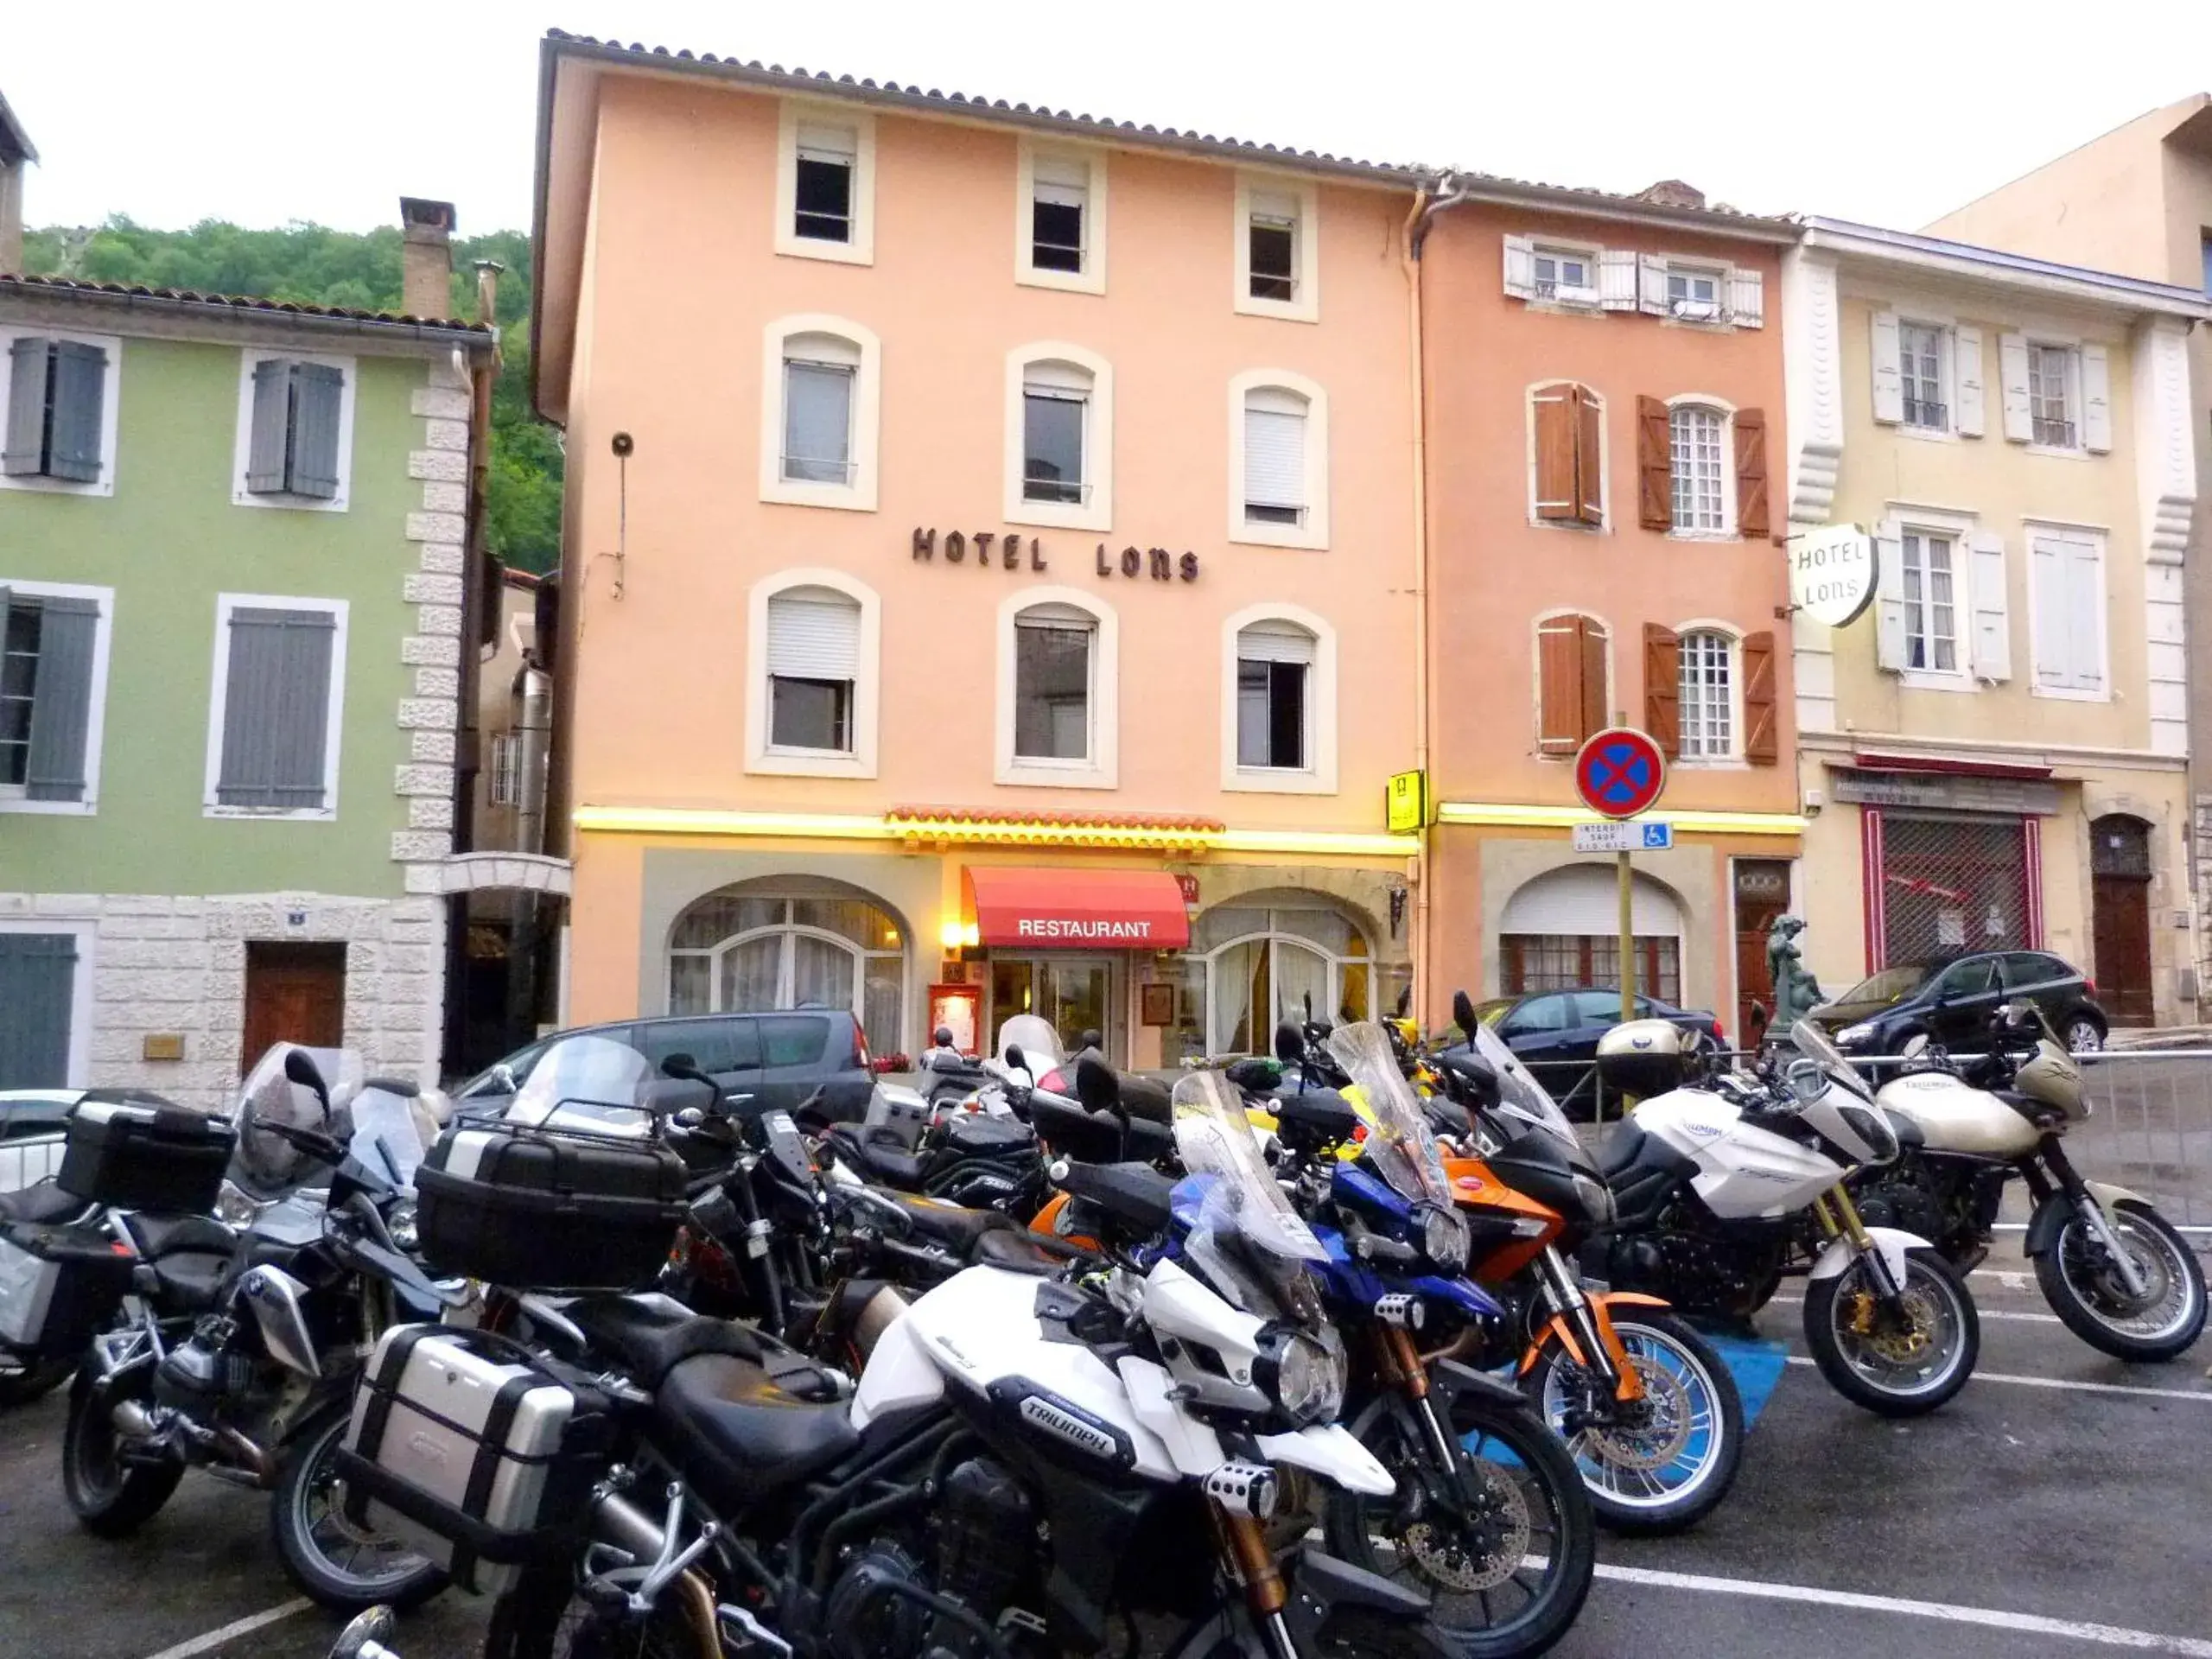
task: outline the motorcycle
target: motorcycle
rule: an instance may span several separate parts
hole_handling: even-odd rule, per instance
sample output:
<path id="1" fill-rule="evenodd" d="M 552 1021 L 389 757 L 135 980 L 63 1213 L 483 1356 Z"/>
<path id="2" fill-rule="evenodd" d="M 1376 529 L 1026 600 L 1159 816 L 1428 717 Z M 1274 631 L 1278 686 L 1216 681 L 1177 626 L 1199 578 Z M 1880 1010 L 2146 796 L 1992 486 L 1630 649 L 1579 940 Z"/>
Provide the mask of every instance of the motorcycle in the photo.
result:
<path id="1" fill-rule="evenodd" d="M 2005 1182 L 2022 1178 L 2034 1203 L 2024 1243 L 2046 1302 L 2070 1331 L 2090 1345 L 2125 1361 L 2163 1361 L 2177 1357 L 2195 1344 L 2206 1322 L 2207 1289 L 2196 1254 L 2146 1198 L 2125 1188 L 2084 1179 L 2064 1151 L 2063 1136 L 2093 1110 L 2079 1067 L 2032 1005 L 2000 1007 L 1992 1053 L 1961 1062 L 1920 1042 L 1907 1053 L 1914 1064 L 1877 1090 L 1875 1103 L 1900 1121 L 1898 1159 L 1853 1181 L 1855 1200 L 1870 1224 L 1904 1227 L 1927 1236 L 1961 1274 L 1986 1258 Z"/>
<path id="2" fill-rule="evenodd" d="M 1661 1294 L 1679 1306 L 1744 1320 L 1764 1303 L 1786 1272 L 1808 1274 L 1802 1329 L 1819 1370 L 1844 1397 L 1877 1414 L 1901 1417 L 1931 1412 L 1954 1396 L 1970 1377 L 1980 1350 L 1979 1317 L 1966 1285 L 1925 1237 L 1864 1220 L 1847 1185 L 1853 1170 L 1890 1164 L 1901 1152 L 1897 1135 L 1866 1083 L 1819 1028 L 1801 1019 L 1754 1073 L 1722 1071 L 1707 1060 L 1692 1082 L 1681 1032 L 1663 1020 L 1631 1021 L 1614 1027 L 1600 1041 L 1597 1065 L 1606 1084 L 1641 1101 L 1612 1134 L 1595 1165 L 1610 1188 L 1614 1219 L 1585 1243 L 1582 1264 L 1588 1277 Z M 1580 1173 L 1562 1147 L 1552 1160 L 1563 1177 Z"/>
<path id="3" fill-rule="evenodd" d="M 347 1611 L 382 1602 L 409 1608 L 440 1593 L 446 1579 L 424 1558 L 345 1525 L 333 1503 L 334 1466 L 360 1358 L 385 1330 L 405 1319 L 435 1317 L 449 1299 L 406 1255 L 408 1183 L 423 1150 L 410 1084 L 369 1082 L 334 1113 L 329 1088 L 307 1050 L 279 1044 L 251 1072 L 239 1094 L 230 1208 L 247 1218 L 238 1229 L 204 1216 L 108 1210 L 90 1233 L 130 1268 L 105 1329 L 93 1337 L 73 1379 L 60 1452 L 65 1496 L 81 1525 L 99 1537 L 120 1538 L 135 1531 L 163 1506 L 189 1467 L 271 1494 L 270 1535 L 283 1567 L 302 1591 L 324 1606 Z M 310 1190 L 308 1178 L 327 1170 L 327 1192 Z"/>

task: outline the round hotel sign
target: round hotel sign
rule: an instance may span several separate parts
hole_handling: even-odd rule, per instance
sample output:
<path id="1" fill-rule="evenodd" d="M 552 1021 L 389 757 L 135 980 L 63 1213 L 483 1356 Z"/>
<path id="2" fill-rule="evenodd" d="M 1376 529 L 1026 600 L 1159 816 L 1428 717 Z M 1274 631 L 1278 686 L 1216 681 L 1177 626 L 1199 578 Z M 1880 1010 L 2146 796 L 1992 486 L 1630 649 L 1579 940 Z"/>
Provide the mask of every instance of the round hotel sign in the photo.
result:
<path id="1" fill-rule="evenodd" d="M 1600 731 L 1588 739 L 1579 751 L 1575 765 L 1575 780 L 1580 798 L 1592 810 L 1611 818 L 1632 817 L 1650 809 L 1664 788 L 1666 772 L 1663 755 L 1652 738 L 1635 728 L 1616 728 Z"/>
<path id="2" fill-rule="evenodd" d="M 1878 572 L 1876 543 L 1866 531 L 1855 524 L 1832 525 L 1791 538 L 1789 546 L 1790 603 L 1812 620 L 1840 628 L 1858 619 L 1875 595 Z"/>

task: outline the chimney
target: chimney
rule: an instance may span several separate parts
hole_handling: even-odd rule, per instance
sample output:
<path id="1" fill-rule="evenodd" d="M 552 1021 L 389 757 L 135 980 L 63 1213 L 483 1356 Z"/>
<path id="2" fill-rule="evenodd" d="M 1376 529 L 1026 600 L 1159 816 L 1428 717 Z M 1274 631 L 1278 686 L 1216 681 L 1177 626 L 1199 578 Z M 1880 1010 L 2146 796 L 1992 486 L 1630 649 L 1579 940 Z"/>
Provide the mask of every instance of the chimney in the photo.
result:
<path id="1" fill-rule="evenodd" d="M 403 313 L 427 320 L 447 320 L 454 310 L 450 290 L 452 270 L 450 238 L 455 226 L 455 209 L 450 202 L 403 197 L 400 204 L 403 231 Z"/>
<path id="2" fill-rule="evenodd" d="M 1707 205 L 1704 192 L 1681 180 L 1663 180 L 1637 193 L 1637 199 L 1664 208 L 1704 210 Z"/>
<path id="3" fill-rule="evenodd" d="M 35 150 L 3 97 L 0 97 L 0 273 L 22 274 L 23 270 L 23 220 L 22 195 L 25 168 L 38 159 Z"/>
<path id="4" fill-rule="evenodd" d="M 499 278 L 505 268 L 500 262 L 486 258 L 473 261 L 477 280 L 476 296 L 477 306 L 476 322 L 488 327 L 496 327 L 498 321 L 496 301 Z"/>

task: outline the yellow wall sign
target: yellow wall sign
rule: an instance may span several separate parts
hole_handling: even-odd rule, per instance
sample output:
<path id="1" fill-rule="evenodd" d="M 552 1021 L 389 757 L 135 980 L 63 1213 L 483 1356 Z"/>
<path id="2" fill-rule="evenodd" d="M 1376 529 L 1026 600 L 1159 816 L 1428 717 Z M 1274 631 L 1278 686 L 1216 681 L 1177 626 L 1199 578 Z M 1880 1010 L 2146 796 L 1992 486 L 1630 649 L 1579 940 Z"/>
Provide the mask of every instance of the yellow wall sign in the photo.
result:
<path id="1" fill-rule="evenodd" d="M 1425 772 L 1418 770 L 1392 774 L 1387 788 L 1388 829 L 1394 833 L 1415 832 L 1426 824 L 1427 803 Z"/>

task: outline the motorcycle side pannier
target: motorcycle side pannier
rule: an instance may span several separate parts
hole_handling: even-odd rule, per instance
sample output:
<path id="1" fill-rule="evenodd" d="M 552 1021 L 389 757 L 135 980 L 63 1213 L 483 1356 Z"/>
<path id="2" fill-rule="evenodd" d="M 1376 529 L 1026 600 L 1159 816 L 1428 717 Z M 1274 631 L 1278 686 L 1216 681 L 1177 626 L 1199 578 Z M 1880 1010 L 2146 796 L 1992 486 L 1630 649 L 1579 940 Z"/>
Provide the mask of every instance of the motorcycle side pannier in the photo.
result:
<path id="1" fill-rule="evenodd" d="M 433 1560 L 464 1588 L 495 1596 L 511 1588 L 528 1564 L 567 1550 L 608 1460 L 613 1427 L 607 1399 L 582 1376 L 491 1333 L 462 1327 L 416 1325 L 395 1327 L 382 1338 L 357 1388 L 347 1436 L 334 1461 L 343 1488 L 340 1512 L 352 1524 L 397 1540 Z"/>
<path id="2" fill-rule="evenodd" d="M 648 1283 L 666 1262 L 687 1211 L 687 1169 L 677 1153 L 657 1141 L 465 1122 L 443 1133 L 416 1173 L 418 1237 L 424 1257 L 435 1270 L 515 1288 L 624 1290 Z"/>
<path id="3" fill-rule="evenodd" d="M 133 1090 L 93 1090 L 85 1093 L 66 1119 L 64 1158 L 55 1179 L 60 1189 L 95 1203 L 126 1209 L 198 1214 L 213 1210 L 236 1145 L 237 1129 L 229 1121 L 180 1108 L 154 1094 Z"/>
<path id="4" fill-rule="evenodd" d="M 117 1254 L 104 1234 L 89 1228 L 16 1224 L 0 1235 L 0 1347 L 34 1357 L 75 1354 L 107 1322 L 130 1287 L 134 1258 Z"/>

